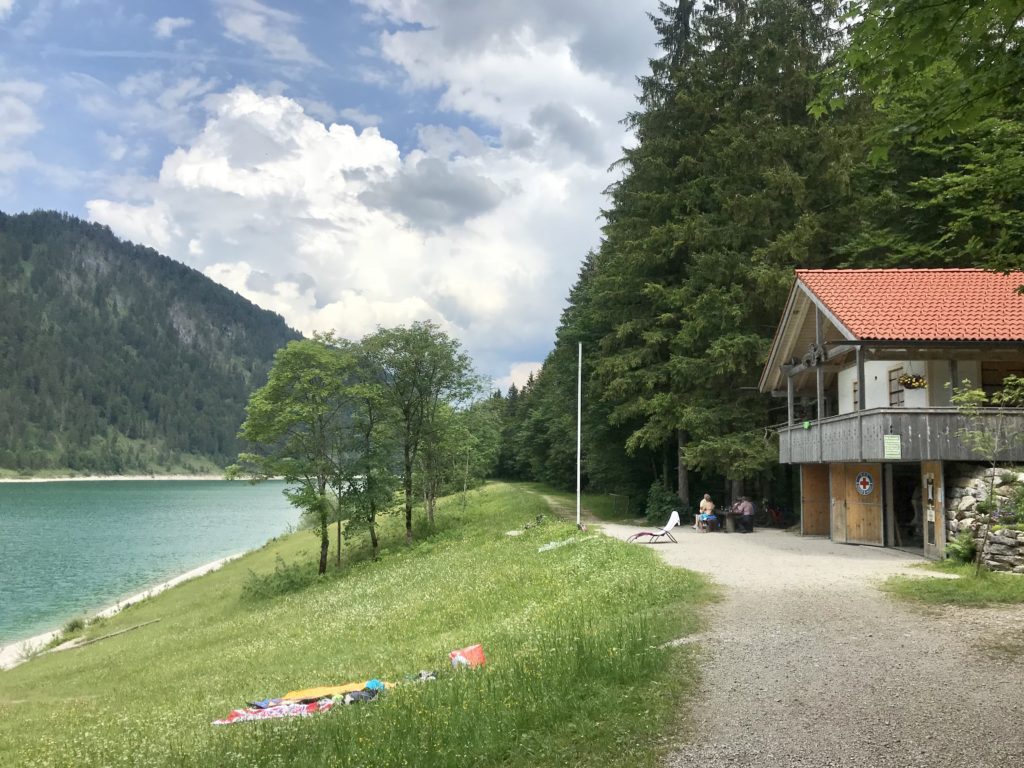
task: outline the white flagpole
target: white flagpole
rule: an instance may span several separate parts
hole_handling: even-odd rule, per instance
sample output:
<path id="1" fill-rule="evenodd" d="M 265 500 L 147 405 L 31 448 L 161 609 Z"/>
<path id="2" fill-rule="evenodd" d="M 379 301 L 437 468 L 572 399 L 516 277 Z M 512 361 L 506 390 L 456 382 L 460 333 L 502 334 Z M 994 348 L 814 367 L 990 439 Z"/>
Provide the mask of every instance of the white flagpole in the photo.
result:
<path id="1" fill-rule="evenodd" d="M 579 529 L 581 522 L 581 439 L 582 385 L 582 342 L 579 341 L 578 366 L 577 409 L 577 456 L 576 479 L 576 518 L 577 526 Z"/>

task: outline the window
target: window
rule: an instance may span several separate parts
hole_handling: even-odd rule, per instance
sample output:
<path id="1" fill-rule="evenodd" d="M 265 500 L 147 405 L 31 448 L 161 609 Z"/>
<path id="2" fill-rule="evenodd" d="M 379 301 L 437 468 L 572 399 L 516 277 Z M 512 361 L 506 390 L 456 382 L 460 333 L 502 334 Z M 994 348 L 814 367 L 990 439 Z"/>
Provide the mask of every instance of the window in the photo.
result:
<path id="1" fill-rule="evenodd" d="M 1024 376 L 1020 363 L 1008 362 L 981 362 L 981 385 L 985 392 L 990 395 L 1002 389 L 1005 378 L 1011 375 Z"/>
<path id="2" fill-rule="evenodd" d="M 898 368 L 892 369 L 888 372 L 889 395 L 889 403 L 890 407 L 903 407 L 905 400 L 905 391 L 903 387 L 899 382 L 899 379 L 904 373 L 902 366 Z"/>
<path id="3" fill-rule="evenodd" d="M 852 410 L 856 411 L 859 410 L 859 386 L 857 380 L 852 383 Z"/>

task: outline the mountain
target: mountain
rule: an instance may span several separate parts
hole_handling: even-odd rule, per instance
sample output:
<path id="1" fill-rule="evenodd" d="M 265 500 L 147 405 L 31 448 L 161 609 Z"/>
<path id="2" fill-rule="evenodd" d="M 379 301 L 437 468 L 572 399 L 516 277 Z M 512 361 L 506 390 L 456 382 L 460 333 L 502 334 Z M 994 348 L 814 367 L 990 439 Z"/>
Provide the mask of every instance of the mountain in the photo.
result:
<path id="1" fill-rule="evenodd" d="M 117 239 L 108 228 L 53 211 L 0 216 L 0 471 L 68 470 L 103 473 L 212 470 L 232 460 L 238 452 L 236 436 L 250 392 L 264 383 L 275 350 L 299 336 L 279 315 L 262 309 L 192 269 L 152 250 Z"/>

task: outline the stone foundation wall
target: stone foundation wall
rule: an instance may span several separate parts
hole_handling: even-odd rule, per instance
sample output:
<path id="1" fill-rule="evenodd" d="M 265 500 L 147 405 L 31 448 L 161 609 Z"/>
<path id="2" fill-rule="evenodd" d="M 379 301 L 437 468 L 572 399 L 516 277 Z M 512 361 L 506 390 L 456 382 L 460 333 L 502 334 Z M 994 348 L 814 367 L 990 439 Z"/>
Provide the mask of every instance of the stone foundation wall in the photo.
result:
<path id="1" fill-rule="evenodd" d="M 1013 480 L 1024 483 L 1024 471 L 1019 467 L 993 470 L 989 467 L 969 464 L 955 464 L 946 469 L 946 511 L 947 541 L 955 538 L 961 531 L 970 530 L 979 548 L 983 545 L 982 538 L 986 527 L 979 519 L 977 504 L 988 499 L 990 479 L 993 485 L 993 493 L 998 497 L 1009 497 Z M 1024 574 L 1024 532 L 1001 529 L 990 534 L 982 555 L 983 562 L 990 569 Z"/>

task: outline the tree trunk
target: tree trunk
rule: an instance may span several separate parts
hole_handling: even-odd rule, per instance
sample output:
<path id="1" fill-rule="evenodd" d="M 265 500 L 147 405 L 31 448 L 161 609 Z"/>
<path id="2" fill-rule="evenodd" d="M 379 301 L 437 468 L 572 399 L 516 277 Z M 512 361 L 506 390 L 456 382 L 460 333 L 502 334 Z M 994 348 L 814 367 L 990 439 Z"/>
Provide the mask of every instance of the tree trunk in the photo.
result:
<path id="1" fill-rule="evenodd" d="M 329 529 L 326 524 L 321 527 L 321 547 L 318 574 L 322 575 L 326 573 L 327 568 L 329 545 Z"/>
<path id="2" fill-rule="evenodd" d="M 412 525 L 413 493 L 412 458 L 410 446 L 407 444 L 404 448 L 404 468 L 405 472 L 404 483 L 405 507 L 406 540 L 408 544 L 413 541 Z"/>
<path id="3" fill-rule="evenodd" d="M 690 503 L 690 494 L 688 473 L 688 469 L 684 459 L 684 451 L 688 437 L 686 433 L 682 430 L 677 430 L 678 467 L 677 470 L 678 496 L 681 506 L 688 508 Z"/>
<path id="4" fill-rule="evenodd" d="M 375 521 L 372 516 L 369 525 L 369 531 L 372 548 L 372 556 L 373 560 L 377 560 L 378 557 L 379 545 L 378 539 L 375 527 Z"/>
<path id="5" fill-rule="evenodd" d="M 321 537 L 321 549 L 318 574 L 322 575 L 326 572 L 327 568 L 329 545 L 329 524 L 327 518 L 327 500 L 324 494 L 326 482 L 320 482 L 318 486 L 319 492 L 318 502 L 319 508 L 319 525 Z"/>
<path id="6" fill-rule="evenodd" d="M 731 489 L 730 493 L 731 497 L 730 502 L 738 501 L 743 494 L 743 480 L 732 479 L 731 482 Z"/>
<path id="7" fill-rule="evenodd" d="M 340 515 L 337 524 L 337 537 L 336 560 L 336 568 L 341 568 L 342 531 L 342 527 Z"/>

